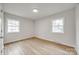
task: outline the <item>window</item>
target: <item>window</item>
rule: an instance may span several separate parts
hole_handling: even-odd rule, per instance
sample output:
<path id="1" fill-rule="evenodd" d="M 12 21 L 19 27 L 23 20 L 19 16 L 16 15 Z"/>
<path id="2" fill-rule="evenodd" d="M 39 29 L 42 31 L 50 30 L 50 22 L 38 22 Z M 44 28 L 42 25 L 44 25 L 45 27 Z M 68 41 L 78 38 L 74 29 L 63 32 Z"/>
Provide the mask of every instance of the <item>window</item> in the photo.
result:
<path id="1" fill-rule="evenodd" d="M 8 32 L 19 32 L 19 25 L 20 27 L 19 21 L 13 20 L 8 20 Z"/>
<path id="2" fill-rule="evenodd" d="M 52 25 L 52 32 L 59 33 L 64 33 L 64 27 L 63 29 L 64 24 L 63 21 L 64 23 L 63 19 L 64 18 L 60 19 L 53 20 Z"/>

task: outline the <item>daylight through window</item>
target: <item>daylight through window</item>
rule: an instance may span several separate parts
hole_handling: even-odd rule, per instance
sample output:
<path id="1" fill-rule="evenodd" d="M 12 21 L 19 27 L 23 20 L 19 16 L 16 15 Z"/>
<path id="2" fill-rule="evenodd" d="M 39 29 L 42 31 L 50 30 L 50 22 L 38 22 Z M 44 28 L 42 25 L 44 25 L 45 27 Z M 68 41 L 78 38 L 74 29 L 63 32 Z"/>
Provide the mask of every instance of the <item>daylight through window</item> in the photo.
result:
<path id="1" fill-rule="evenodd" d="M 13 20 L 8 20 L 8 32 L 19 32 L 20 31 L 19 28 L 20 25 L 19 21 Z"/>
<path id="2" fill-rule="evenodd" d="M 64 33 L 64 27 L 63 29 L 64 25 L 64 20 L 62 19 L 55 19 L 57 20 L 53 20 L 52 23 L 52 32 L 63 33 Z"/>

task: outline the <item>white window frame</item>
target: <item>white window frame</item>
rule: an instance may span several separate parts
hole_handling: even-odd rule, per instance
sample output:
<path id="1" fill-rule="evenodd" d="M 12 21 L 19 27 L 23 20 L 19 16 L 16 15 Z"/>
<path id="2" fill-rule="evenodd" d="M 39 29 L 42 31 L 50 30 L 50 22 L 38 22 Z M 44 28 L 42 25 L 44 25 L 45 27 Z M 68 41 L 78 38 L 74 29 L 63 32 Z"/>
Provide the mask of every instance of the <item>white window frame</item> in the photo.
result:
<path id="1" fill-rule="evenodd" d="M 8 19 L 7 24 L 8 28 L 7 32 L 9 33 L 13 33 L 20 32 L 20 22 L 18 20 Z"/>
<path id="2" fill-rule="evenodd" d="M 52 31 L 53 33 L 64 33 L 64 18 L 59 18 L 59 19 L 56 19 L 52 21 Z M 61 24 L 57 24 L 57 21 L 60 21 L 61 20 L 62 21 L 62 25 Z M 62 31 L 60 30 L 60 27 L 62 27 Z M 58 29 L 57 31 L 55 30 L 57 28 Z M 55 26 L 57 26 L 56 28 Z M 55 23 L 56 23 L 56 24 Z M 58 28 L 59 28 L 59 29 Z"/>

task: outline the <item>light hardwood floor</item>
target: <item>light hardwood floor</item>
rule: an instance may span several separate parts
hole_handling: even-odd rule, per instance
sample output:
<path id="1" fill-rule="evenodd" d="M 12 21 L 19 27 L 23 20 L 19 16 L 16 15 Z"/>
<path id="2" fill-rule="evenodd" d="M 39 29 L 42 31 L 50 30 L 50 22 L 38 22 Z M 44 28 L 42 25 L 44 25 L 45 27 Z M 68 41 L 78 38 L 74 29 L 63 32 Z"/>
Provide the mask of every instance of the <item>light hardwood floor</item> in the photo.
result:
<path id="1" fill-rule="evenodd" d="M 76 54 L 75 50 L 71 48 L 67 48 L 62 46 L 60 46 L 51 42 L 46 41 L 35 38 L 29 38 L 31 39 L 22 40 L 24 41 L 15 42 L 10 44 L 6 44 L 5 47 L 5 55 L 75 55 Z"/>

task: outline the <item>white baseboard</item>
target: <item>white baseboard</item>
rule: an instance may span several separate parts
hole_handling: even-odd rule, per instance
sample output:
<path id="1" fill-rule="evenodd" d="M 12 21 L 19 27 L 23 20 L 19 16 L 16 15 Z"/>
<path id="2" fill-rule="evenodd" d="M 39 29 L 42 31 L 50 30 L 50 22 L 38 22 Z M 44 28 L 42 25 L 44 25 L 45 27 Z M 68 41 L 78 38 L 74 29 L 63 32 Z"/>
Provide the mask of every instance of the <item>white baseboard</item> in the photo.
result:
<path id="1" fill-rule="evenodd" d="M 34 35 L 27 35 L 27 36 L 20 38 L 16 39 L 16 40 L 4 41 L 4 45 L 5 44 L 17 41 L 23 40 L 29 38 L 34 37 Z"/>
<path id="2" fill-rule="evenodd" d="M 17 41 L 22 40 L 33 37 L 37 37 L 43 39 L 43 40 L 47 40 L 49 41 L 58 43 L 64 45 L 70 46 L 75 48 L 76 47 L 66 43 L 60 43 L 52 40 L 43 36 L 35 35 L 28 35 L 22 38 L 20 38 L 16 40 L 12 41 L 7 41 L 3 43 L 6 44 L 8 43 Z M 48 40 L 48 39 L 49 39 L 50 40 Z"/>
<path id="3" fill-rule="evenodd" d="M 54 41 L 50 39 L 43 36 L 35 35 L 35 37 L 37 37 L 41 39 L 53 42 L 59 43 L 59 44 L 66 45 L 71 47 L 75 47 L 74 48 L 76 47 L 66 43 L 61 43 Z M 49 39 L 50 40 L 48 40 L 48 39 Z"/>

